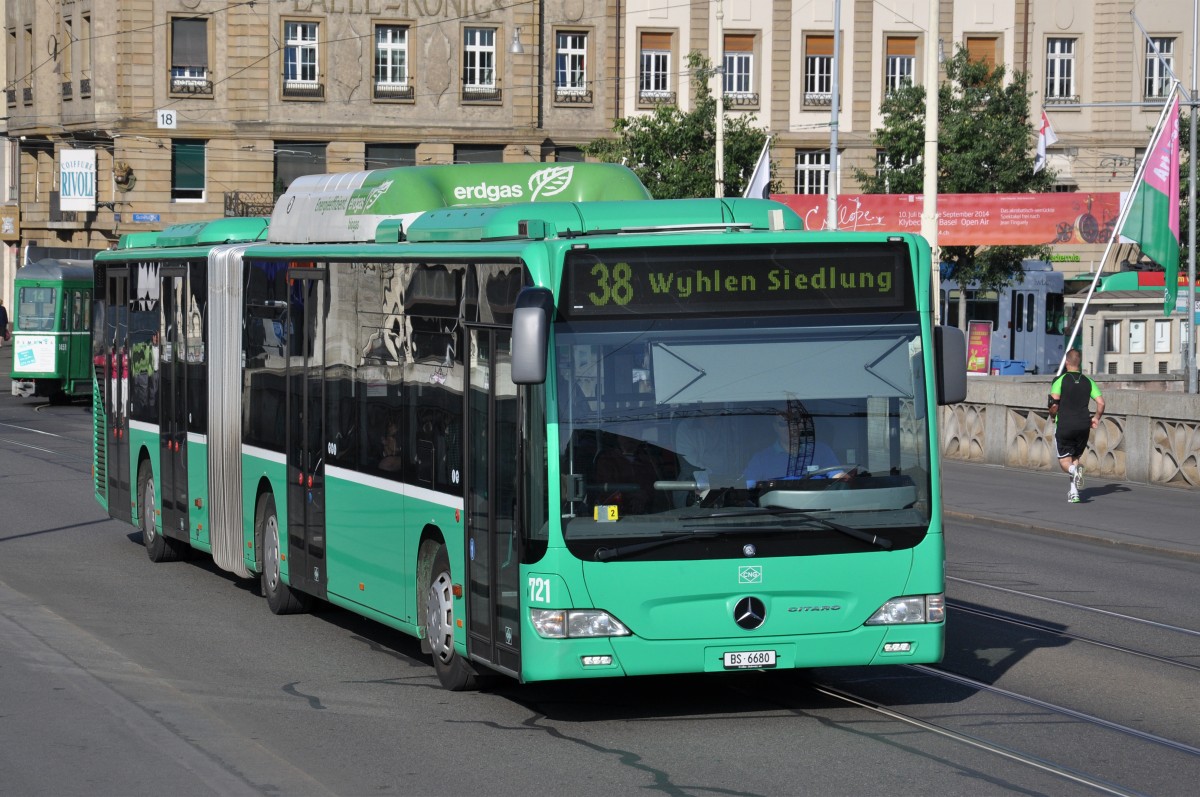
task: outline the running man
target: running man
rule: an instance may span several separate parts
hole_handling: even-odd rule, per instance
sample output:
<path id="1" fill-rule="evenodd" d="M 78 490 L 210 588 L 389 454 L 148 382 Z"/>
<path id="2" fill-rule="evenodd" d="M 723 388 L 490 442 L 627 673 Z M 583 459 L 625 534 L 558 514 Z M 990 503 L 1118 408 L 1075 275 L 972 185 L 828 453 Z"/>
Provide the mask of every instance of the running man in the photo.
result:
<path id="1" fill-rule="evenodd" d="M 1084 485 L 1084 469 L 1080 460 L 1088 444 L 1091 430 L 1098 427 L 1104 411 L 1105 403 L 1097 383 L 1081 373 L 1081 353 L 1073 348 L 1066 355 L 1064 372 L 1053 383 L 1050 390 L 1048 405 L 1051 418 L 1057 421 L 1055 439 L 1060 467 L 1072 478 L 1067 501 L 1075 504 L 1080 501 L 1079 491 Z M 1093 415 L 1089 409 L 1092 399 L 1097 405 Z"/>

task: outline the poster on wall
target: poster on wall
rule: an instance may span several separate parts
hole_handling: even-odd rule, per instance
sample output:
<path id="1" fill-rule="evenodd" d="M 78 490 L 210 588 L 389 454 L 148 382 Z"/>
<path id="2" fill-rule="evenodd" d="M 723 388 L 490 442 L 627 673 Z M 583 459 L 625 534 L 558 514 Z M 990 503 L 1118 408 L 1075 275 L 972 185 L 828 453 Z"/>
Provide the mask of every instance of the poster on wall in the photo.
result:
<path id="1" fill-rule="evenodd" d="M 60 209 L 64 211 L 83 211 L 92 212 L 96 210 L 96 152 L 91 149 L 62 149 L 60 153 Z"/>
<path id="2" fill-rule="evenodd" d="M 990 346 L 992 327 L 992 321 L 968 321 L 967 345 L 968 355 L 967 370 L 969 374 L 987 374 L 990 362 Z"/>

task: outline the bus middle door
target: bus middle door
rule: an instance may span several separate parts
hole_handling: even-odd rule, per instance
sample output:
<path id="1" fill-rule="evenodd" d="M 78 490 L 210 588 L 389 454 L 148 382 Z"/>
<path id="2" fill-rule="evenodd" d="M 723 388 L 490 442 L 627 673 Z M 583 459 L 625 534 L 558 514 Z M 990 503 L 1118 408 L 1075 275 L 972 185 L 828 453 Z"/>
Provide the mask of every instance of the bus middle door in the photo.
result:
<path id="1" fill-rule="evenodd" d="M 518 677 L 520 670 L 520 629 L 519 556 L 517 532 L 518 438 L 518 395 L 510 370 L 511 330 L 469 328 L 468 387 L 464 454 L 467 479 L 466 518 L 469 595 L 468 602 L 468 652 L 472 658 L 483 660 Z"/>
<path id="2" fill-rule="evenodd" d="M 293 267 L 288 269 L 287 394 L 287 543 L 288 579 L 290 586 L 317 597 L 325 598 L 327 580 L 326 567 L 325 456 L 327 448 L 325 370 L 325 336 L 328 301 L 327 271 L 323 268 Z"/>
<path id="3" fill-rule="evenodd" d="M 187 339 L 187 270 L 185 266 L 165 266 L 160 269 L 162 306 L 162 322 L 166 333 L 155 337 L 153 346 L 157 353 L 158 361 L 148 375 L 147 400 L 158 407 L 160 422 L 160 472 L 163 535 L 185 541 L 189 539 L 189 499 L 187 457 L 187 382 L 186 377 Z"/>

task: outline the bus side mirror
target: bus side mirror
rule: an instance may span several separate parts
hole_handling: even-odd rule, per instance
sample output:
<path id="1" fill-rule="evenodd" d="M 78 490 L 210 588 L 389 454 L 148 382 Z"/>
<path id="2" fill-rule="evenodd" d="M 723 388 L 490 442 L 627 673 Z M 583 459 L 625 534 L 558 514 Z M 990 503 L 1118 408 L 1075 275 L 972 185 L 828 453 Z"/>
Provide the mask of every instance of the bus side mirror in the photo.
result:
<path id="1" fill-rule="evenodd" d="M 516 384 L 540 384 L 545 382 L 547 353 L 550 322 L 554 309 L 552 293 L 547 289 L 539 287 L 527 287 L 522 289 L 518 295 L 513 315 L 513 328 L 511 362 L 511 379 Z"/>
<path id="2" fill-rule="evenodd" d="M 952 326 L 935 326 L 934 331 L 934 353 L 936 376 L 937 403 L 944 406 L 965 400 L 967 393 L 967 377 L 966 366 L 967 358 L 965 333 L 960 329 Z"/>

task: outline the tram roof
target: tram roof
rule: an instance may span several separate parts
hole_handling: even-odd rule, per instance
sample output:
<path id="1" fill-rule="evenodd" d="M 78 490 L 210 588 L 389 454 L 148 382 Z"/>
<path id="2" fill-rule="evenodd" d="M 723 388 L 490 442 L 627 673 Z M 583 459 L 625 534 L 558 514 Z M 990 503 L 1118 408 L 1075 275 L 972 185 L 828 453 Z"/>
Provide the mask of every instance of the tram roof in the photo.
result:
<path id="1" fill-rule="evenodd" d="M 88 260 L 57 258 L 45 258 L 20 267 L 15 274 L 14 280 L 36 280 L 59 281 L 77 280 L 91 282 L 94 274 L 92 263 Z"/>
<path id="2" fill-rule="evenodd" d="M 303 243 L 374 242 L 381 227 L 392 239 L 422 213 L 446 209 L 506 205 L 514 203 L 582 202 L 650 199 L 650 194 L 633 172 L 622 165 L 603 163 L 535 163 L 469 164 L 398 168 L 300 177 L 295 180 L 274 207 L 268 239 L 273 243 Z"/>

